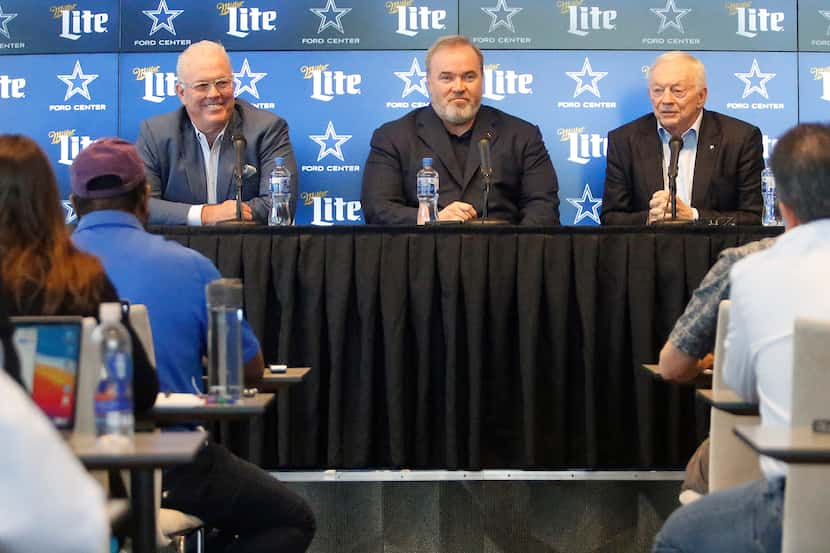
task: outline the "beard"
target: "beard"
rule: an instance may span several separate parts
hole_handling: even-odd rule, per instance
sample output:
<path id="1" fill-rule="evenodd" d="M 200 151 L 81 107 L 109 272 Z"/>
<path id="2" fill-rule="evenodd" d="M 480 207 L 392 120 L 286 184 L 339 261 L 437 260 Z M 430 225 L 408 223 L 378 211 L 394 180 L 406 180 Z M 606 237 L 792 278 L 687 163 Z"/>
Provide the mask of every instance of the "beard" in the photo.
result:
<path id="1" fill-rule="evenodd" d="M 432 106 L 434 110 L 438 115 L 440 119 L 454 125 L 462 125 L 474 119 L 480 107 L 480 102 L 476 103 L 470 102 L 462 106 L 457 106 L 450 102 L 443 104 L 439 104 L 434 102 Z"/>

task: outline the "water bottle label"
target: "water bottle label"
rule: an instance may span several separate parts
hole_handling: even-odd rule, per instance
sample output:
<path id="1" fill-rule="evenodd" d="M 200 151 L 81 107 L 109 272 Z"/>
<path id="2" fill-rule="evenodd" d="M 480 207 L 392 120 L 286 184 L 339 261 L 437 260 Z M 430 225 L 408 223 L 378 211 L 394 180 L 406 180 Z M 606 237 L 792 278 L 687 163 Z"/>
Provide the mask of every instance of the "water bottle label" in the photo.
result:
<path id="1" fill-rule="evenodd" d="M 419 177 L 417 183 L 417 194 L 419 197 L 426 196 L 434 196 L 437 192 L 438 183 L 438 179 L 434 177 Z"/>
<path id="2" fill-rule="evenodd" d="M 290 194 L 290 178 L 286 177 L 272 177 L 270 180 L 270 192 L 273 194 Z"/>

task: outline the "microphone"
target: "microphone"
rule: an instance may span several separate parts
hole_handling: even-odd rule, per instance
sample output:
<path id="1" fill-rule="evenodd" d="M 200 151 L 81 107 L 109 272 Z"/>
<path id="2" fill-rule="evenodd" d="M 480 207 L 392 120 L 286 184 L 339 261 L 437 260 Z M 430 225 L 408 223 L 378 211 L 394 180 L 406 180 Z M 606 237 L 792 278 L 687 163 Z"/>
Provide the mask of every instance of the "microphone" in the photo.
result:
<path id="1" fill-rule="evenodd" d="M 478 143 L 480 158 L 480 170 L 482 175 L 483 197 L 483 201 L 482 220 L 486 220 L 488 215 L 489 193 L 493 171 L 491 156 L 490 139 L 491 134 L 488 132 L 484 137 L 480 139 Z"/>
<path id="2" fill-rule="evenodd" d="M 676 198 L 677 190 L 677 185 L 676 181 L 678 174 L 679 153 L 683 146 L 683 140 L 681 136 L 676 135 L 672 135 L 669 141 L 670 159 L 668 169 L 669 190 L 671 206 L 671 220 L 676 222 L 677 216 Z"/>
<path id="3" fill-rule="evenodd" d="M 242 190 L 242 181 L 245 174 L 244 154 L 246 146 L 246 139 L 242 134 L 233 135 L 233 141 L 235 152 L 235 161 L 236 217 L 237 222 L 242 220 L 241 200 Z"/>

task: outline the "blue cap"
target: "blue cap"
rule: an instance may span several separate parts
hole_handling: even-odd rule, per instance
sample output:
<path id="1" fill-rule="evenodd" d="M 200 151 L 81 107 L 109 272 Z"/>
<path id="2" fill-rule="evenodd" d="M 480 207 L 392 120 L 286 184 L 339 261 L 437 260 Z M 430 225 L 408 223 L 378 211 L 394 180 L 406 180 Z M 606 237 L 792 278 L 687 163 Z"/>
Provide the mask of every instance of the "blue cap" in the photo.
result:
<path id="1" fill-rule="evenodd" d="M 433 159 L 430 157 L 426 157 L 422 159 L 422 166 L 431 166 L 432 164 Z"/>
<path id="2" fill-rule="evenodd" d="M 276 157 L 274 160 L 275 165 L 277 166 L 284 165 L 285 161 L 284 157 Z"/>

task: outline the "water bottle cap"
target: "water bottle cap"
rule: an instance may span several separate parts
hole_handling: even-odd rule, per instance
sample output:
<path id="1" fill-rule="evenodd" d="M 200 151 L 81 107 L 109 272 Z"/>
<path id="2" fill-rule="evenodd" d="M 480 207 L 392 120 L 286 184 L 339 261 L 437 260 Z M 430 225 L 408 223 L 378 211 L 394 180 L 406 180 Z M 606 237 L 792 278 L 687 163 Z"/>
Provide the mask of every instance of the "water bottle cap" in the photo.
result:
<path id="1" fill-rule="evenodd" d="M 284 157 L 276 157 L 274 160 L 275 166 L 280 166 L 285 164 L 285 161 Z"/>
<path id="2" fill-rule="evenodd" d="M 433 159 L 430 157 L 426 157 L 422 159 L 422 166 L 426 167 L 427 166 L 431 166 L 432 164 Z"/>
<path id="3" fill-rule="evenodd" d="M 206 285 L 206 294 L 207 304 L 209 308 L 215 307 L 222 308 L 242 308 L 243 299 L 242 280 L 237 278 L 224 278 L 212 281 Z"/>
<path id="4" fill-rule="evenodd" d="M 106 302 L 99 305 L 99 317 L 102 322 L 121 322 L 121 311 L 122 307 L 120 303 L 116 302 Z"/>

